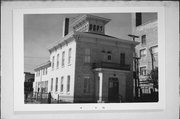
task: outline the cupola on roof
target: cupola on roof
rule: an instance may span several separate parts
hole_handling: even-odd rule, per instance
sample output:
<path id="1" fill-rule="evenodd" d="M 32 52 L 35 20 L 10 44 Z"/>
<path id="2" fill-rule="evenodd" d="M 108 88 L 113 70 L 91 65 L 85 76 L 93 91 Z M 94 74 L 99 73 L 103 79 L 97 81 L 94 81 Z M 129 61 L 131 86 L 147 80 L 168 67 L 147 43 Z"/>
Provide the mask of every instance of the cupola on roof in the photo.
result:
<path id="1" fill-rule="evenodd" d="M 80 15 L 76 17 L 69 22 L 71 22 L 70 27 L 72 27 L 74 31 L 83 32 L 89 32 L 101 34 L 105 34 L 105 25 L 111 20 L 106 18 L 105 18 L 92 15 L 86 14 L 84 15 Z"/>

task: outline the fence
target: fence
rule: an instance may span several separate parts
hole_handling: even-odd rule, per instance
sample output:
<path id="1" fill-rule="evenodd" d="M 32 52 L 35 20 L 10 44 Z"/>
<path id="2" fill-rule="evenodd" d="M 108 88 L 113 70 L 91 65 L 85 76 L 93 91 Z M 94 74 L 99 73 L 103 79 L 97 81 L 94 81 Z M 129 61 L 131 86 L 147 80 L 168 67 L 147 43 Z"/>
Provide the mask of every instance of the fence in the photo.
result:
<path id="1" fill-rule="evenodd" d="M 26 99 L 26 94 L 24 97 L 26 105 L 27 104 L 46 104 L 51 103 L 51 104 L 55 103 L 53 104 L 62 103 L 73 103 L 68 101 L 66 100 L 69 98 L 73 98 L 71 97 L 60 97 L 59 94 L 57 99 L 51 98 L 49 102 L 48 99 L 48 95 L 50 95 L 46 92 L 47 93 L 43 92 L 33 92 L 29 94 L 28 95 Z M 91 98 L 87 96 L 83 97 L 85 96 L 80 96 L 82 97 L 76 97 L 74 98 L 75 102 L 74 103 L 98 103 L 98 97 L 91 97 Z M 119 96 L 118 100 L 114 102 L 120 103 L 124 101 L 123 100 L 122 96 Z M 104 100 L 108 100 L 108 97 L 104 97 Z"/>
<path id="2" fill-rule="evenodd" d="M 25 98 L 25 103 L 28 104 L 41 104 L 56 103 L 64 103 L 66 102 L 62 102 L 59 97 L 57 100 L 52 98 L 51 98 L 49 103 L 48 101 L 48 93 L 46 92 L 32 92 L 31 94 L 30 92 L 26 98 L 26 93 L 24 97 L 25 97 L 24 100 Z"/>

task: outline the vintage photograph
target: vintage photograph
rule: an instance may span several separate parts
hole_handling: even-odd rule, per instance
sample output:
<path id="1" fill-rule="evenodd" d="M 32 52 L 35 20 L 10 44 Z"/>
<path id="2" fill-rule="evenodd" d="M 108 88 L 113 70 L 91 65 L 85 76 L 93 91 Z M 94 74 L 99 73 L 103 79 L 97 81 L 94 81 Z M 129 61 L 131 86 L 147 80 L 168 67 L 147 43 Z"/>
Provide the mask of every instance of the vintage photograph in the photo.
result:
<path id="1" fill-rule="evenodd" d="M 24 14 L 24 76 L 24 104 L 46 104 L 93 103 L 140 103 L 159 102 L 158 60 L 158 31 L 157 12 L 138 12 L 134 13 L 111 13 L 65 14 Z"/>

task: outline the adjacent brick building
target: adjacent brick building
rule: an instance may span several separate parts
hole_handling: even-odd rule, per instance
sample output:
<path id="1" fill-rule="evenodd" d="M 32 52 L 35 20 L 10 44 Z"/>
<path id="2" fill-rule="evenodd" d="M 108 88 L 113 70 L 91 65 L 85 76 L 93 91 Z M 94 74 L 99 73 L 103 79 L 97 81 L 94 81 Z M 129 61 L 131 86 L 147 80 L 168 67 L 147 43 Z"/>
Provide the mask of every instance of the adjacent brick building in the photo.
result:
<path id="1" fill-rule="evenodd" d="M 122 101 L 127 102 L 132 101 L 133 97 L 133 53 L 135 50 L 135 46 L 139 43 L 135 42 L 126 40 L 107 35 L 105 35 L 105 25 L 111 20 L 109 19 L 91 15 L 82 15 L 72 19 L 65 19 L 64 34 L 62 38 L 53 44 L 48 48 L 50 53 L 50 62 L 40 66 L 35 69 L 36 76 L 35 79 L 35 84 L 39 85 L 38 84 L 43 81 L 47 81 L 47 92 L 51 92 L 53 98 L 58 99 L 65 102 L 118 102 Z M 41 74 L 44 69 L 47 69 L 47 75 L 41 78 Z M 69 28 L 73 28 L 73 31 L 69 33 Z M 35 90 L 37 91 L 38 86 L 34 86 Z"/>
<path id="2" fill-rule="evenodd" d="M 28 94 L 33 92 L 33 86 L 34 78 L 34 74 L 33 74 L 29 72 L 24 72 L 24 78 L 25 76 L 24 80 L 25 78 L 24 85 L 24 93 L 27 93 Z"/>
<path id="3" fill-rule="evenodd" d="M 157 89 L 154 89 L 153 85 L 155 84 L 149 82 L 148 80 L 148 76 L 153 69 L 158 68 L 158 35 L 157 14 L 155 13 L 147 13 L 152 16 L 153 15 L 152 19 L 149 19 L 143 22 L 139 19 L 143 19 L 143 15 L 146 15 L 142 13 L 137 13 L 136 16 L 136 20 L 139 20 L 137 21 L 136 22 L 136 27 L 134 23 L 134 29 L 133 34 L 138 35 L 136 36 L 140 37 L 135 40 L 141 43 L 136 46 L 136 56 L 140 58 L 139 61 L 139 79 L 140 87 L 142 91 L 143 94 L 149 94 L 155 91 L 157 91 Z M 142 23 L 139 23 L 140 22 Z"/>

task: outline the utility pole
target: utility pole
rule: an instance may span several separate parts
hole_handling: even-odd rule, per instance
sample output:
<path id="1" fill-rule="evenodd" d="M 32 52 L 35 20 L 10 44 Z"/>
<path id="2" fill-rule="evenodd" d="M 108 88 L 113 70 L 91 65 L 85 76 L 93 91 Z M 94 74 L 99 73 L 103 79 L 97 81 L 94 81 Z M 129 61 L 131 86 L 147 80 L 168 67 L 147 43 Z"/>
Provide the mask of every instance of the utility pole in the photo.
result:
<path id="1" fill-rule="evenodd" d="M 154 59 L 153 55 L 152 48 L 149 48 L 150 53 L 151 57 L 152 67 L 152 71 L 154 71 Z"/>
<path id="2" fill-rule="evenodd" d="M 139 59 L 141 58 L 137 57 L 135 50 L 135 47 L 134 49 L 134 54 L 133 52 L 134 57 L 133 55 L 134 63 L 134 71 L 135 69 L 134 73 L 135 87 L 135 99 L 137 99 L 139 95 L 139 84 L 140 86 L 139 81 L 139 69 L 138 71 L 139 67 Z M 132 38 L 135 43 L 135 39 L 140 37 L 135 35 L 129 34 L 127 35 Z"/>
<path id="3" fill-rule="evenodd" d="M 134 61 L 135 65 L 134 63 L 135 71 L 135 78 L 134 76 L 135 82 L 135 94 L 136 100 L 139 96 L 139 93 L 140 89 L 139 91 L 140 86 L 139 79 L 139 60 L 140 58 L 136 56 L 132 58 L 134 58 Z"/>
<path id="4" fill-rule="evenodd" d="M 152 64 L 151 62 L 152 66 L 152 71 L 151 72 L 154 76 L 155 71 L 154 70 L 154 59 L 152 49 L 152 47 L 150 48 L 149 49 L 151 57 L 151 60 Z M 154 77 L 150 77 L 154 79 L 152 79 L 150 80 L 155 80 Z M 155 92 L 155 89 L 153 85 L 153 89 Z M 152 84 L 154 85 L 154 83 Z M 153 81 L 153 82 L 154 82 L 155 81 Z"/>

